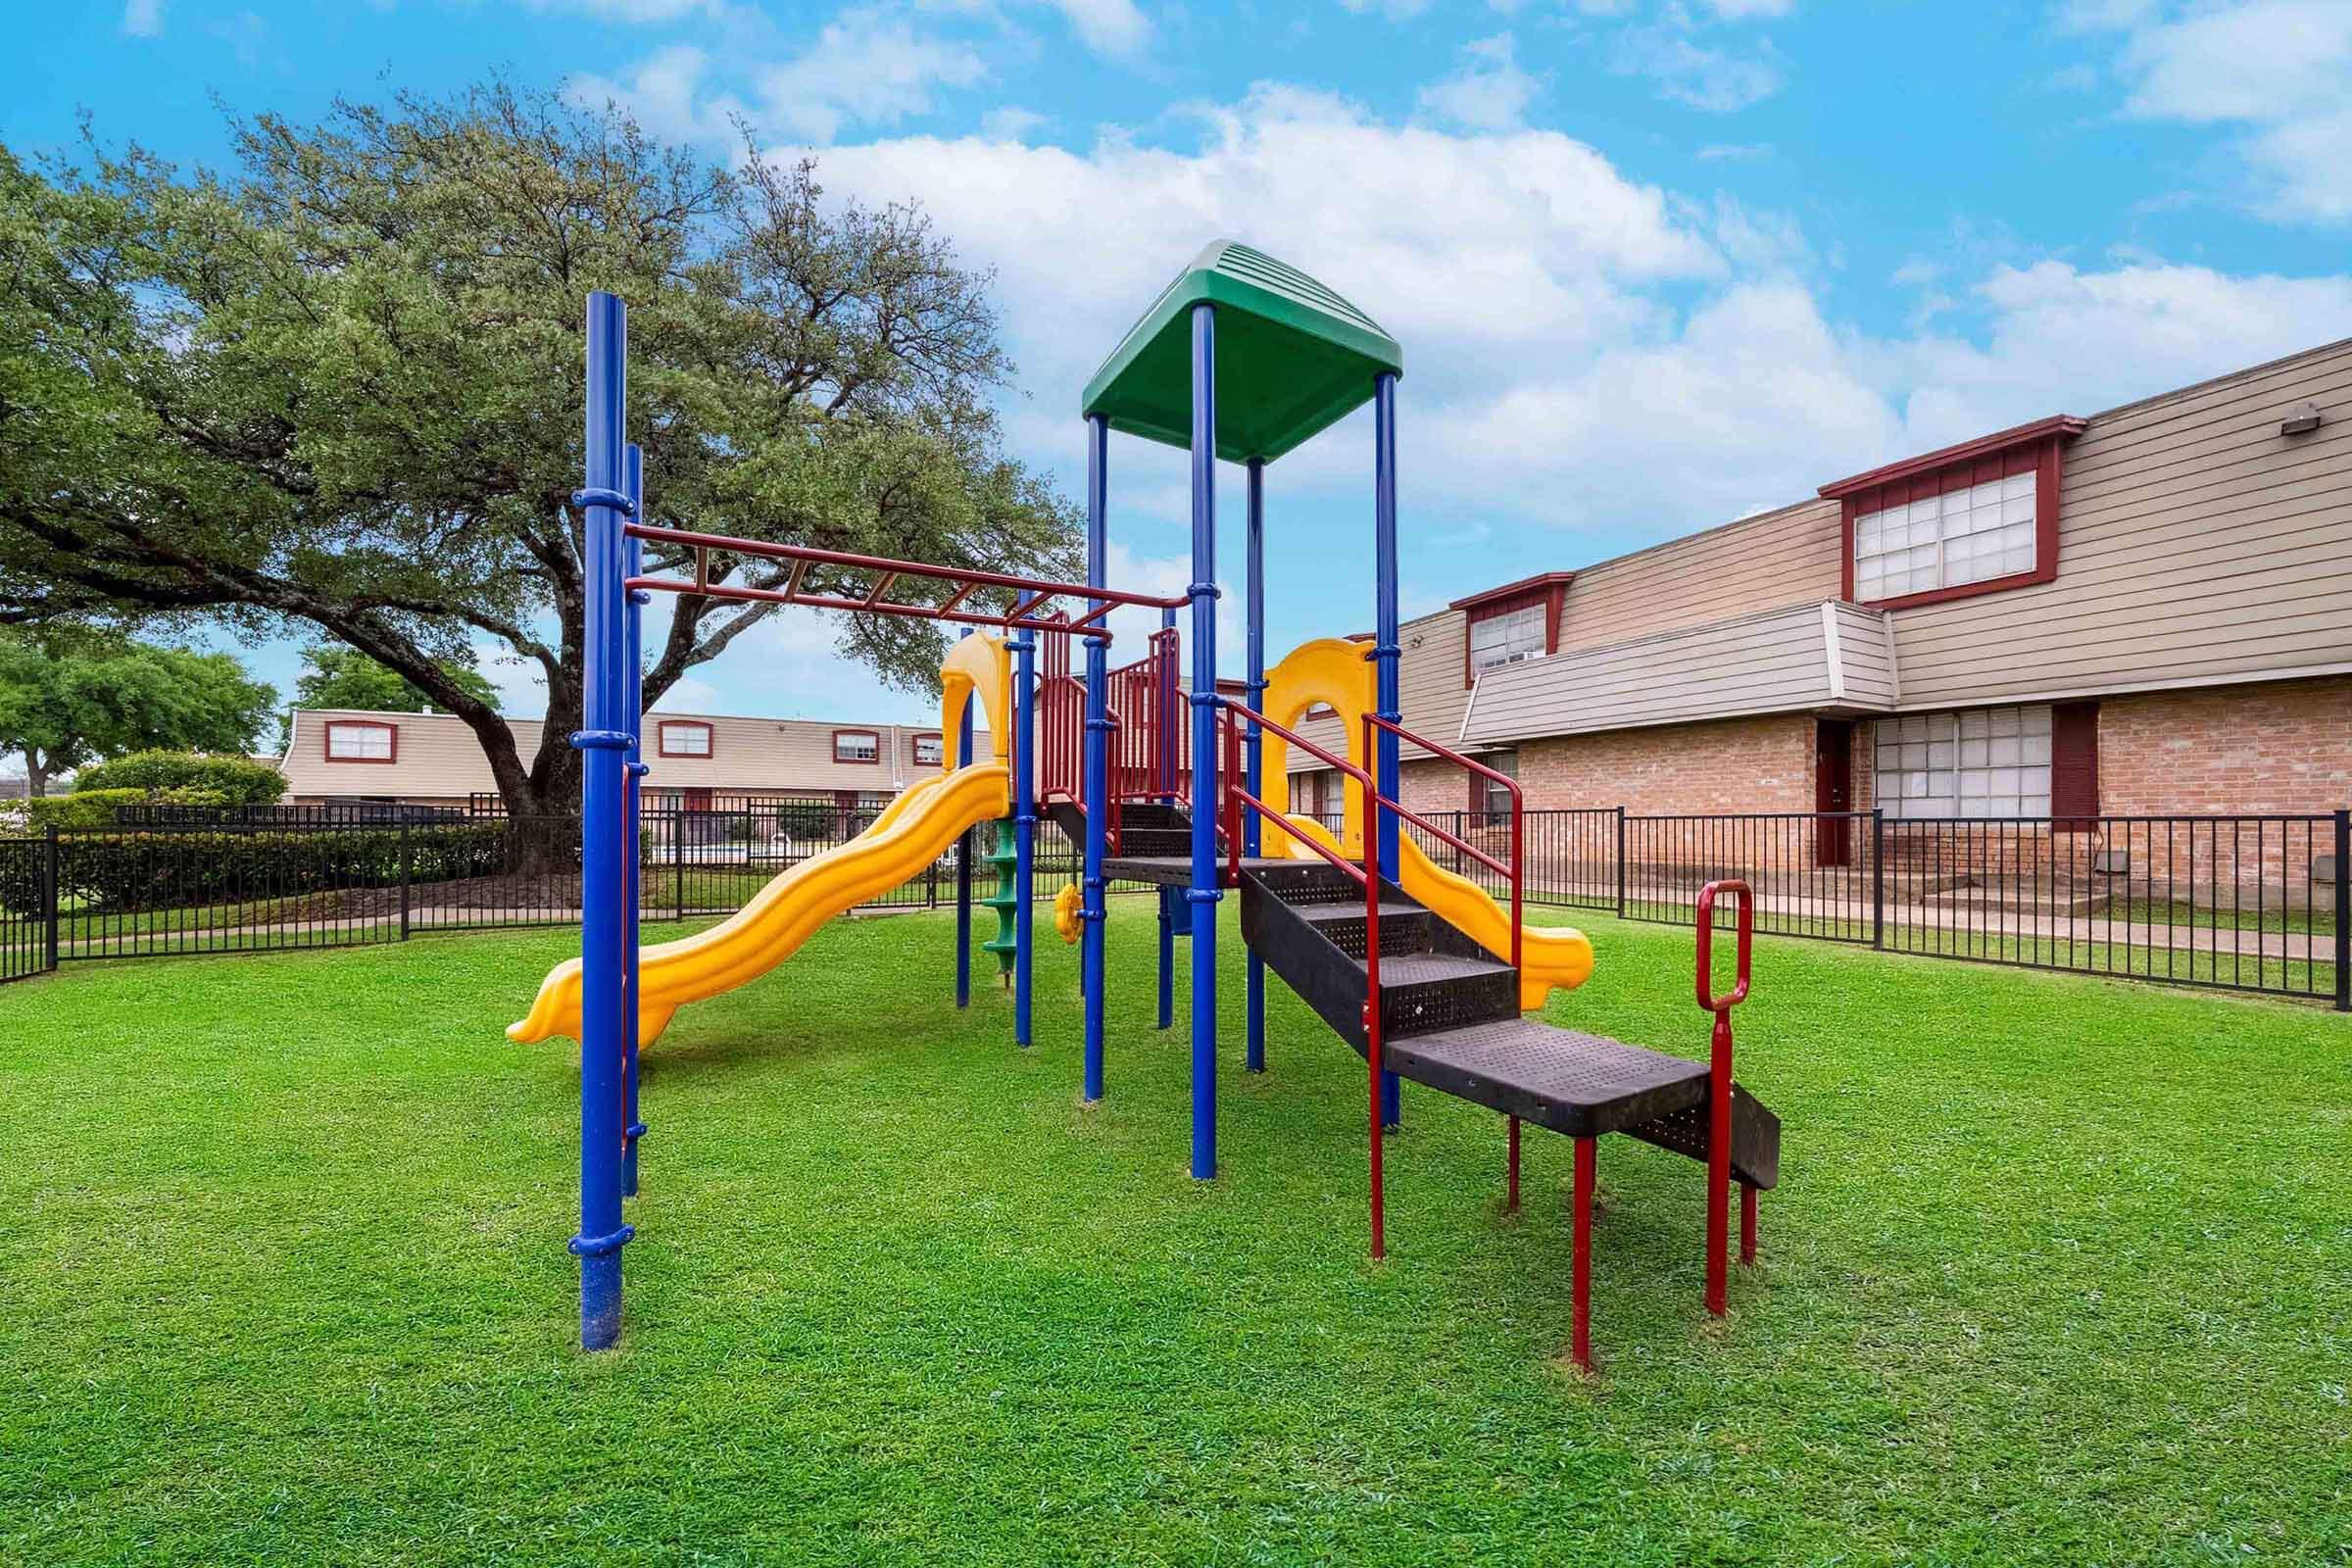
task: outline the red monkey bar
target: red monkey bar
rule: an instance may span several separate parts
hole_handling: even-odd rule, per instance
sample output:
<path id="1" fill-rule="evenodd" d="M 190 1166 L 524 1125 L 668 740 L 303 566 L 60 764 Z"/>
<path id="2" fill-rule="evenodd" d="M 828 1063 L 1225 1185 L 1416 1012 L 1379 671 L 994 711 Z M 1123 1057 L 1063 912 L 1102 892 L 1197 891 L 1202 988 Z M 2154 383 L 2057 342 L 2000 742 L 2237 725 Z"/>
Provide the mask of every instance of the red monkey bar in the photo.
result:
<path id="1" fill-rule="evenodd" d="M 1184 596 L 1163 596 L 913 562 L 628 522 L 623 533 L 654 545 L 693 551 L 696 570 L 692 580 L 641 575 L 626 579 L 628 589 L 672 592 L 739 602 L 770 603 L 1019 629 L 1110 635 L 1099 625 L 1114 607 L 1129 606 L 1167 610 L 1190 604 Z M 712 551 L 790 563 L 793 566 L 780 589 L 714 583 L 709 578 L 708 560 Z M 861 597 L 806 591 L 804 584 L 811 566 L 830 566 L 875 574 Z M 950 584 L 954 591 L 940 604 L 926 604 L 889 599 L 889 593 L 902 579 Z M 1004 612 L 963 606 L 969 596 L 985 588 L 1009 589 L 1015 598 Z M 1051 606 L 1064 597 L 1091 602 L 1074 620 Z"/>

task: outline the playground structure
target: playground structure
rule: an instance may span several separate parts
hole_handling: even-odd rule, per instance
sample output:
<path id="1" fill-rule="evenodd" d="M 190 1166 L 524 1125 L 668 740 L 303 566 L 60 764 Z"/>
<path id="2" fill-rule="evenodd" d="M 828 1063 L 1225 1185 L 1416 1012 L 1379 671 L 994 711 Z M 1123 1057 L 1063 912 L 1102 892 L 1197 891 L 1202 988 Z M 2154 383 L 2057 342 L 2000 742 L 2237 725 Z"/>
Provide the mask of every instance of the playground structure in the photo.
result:
<path id="1" fill-rule="evenodd" d="M 1521 906 L 1521 800 L 1516 782 L 1399 721 L 1395 405 L 1402 352 L 1368 317 L 1311 278 L 1246 247 L 1223 241 L 1206 248 L 1126 335 L 1087 387 L 1087 582 L 1076 584 L 658 527 L 644 519 L 642 460 L 624 441 L 625 313 L 615 296 L 590 296 L 586 425 L 587 717 L 572 742 L 584 755 L 582 957 L 550 973 L 514 1040 L 571 1035 L 581 1042 L 581 1341 L 593 1350 L 619 1335 L 625 1198 L 637 1190 L 638 1057 L 683 1004 L 736 988 L 781 962 L 823 921 L 924 868 L 958 841 L 956 1004 L 969 1001 L 972 829 L 1010 822 L 1010 880 L 983 904 L 1008 915 L 1014 1039 L 1033 1042 L 1034 832 L 1050 819 L 1082 850 L 1083 877 L 1057 904 L 1054 923 L 1081 946 L 1085 1101 L 1104 1098 L 1104 889 L 1115 878 L 1159 885 L 1158 1026 L 1171 1025 L 1175 939 L 1191 940 L 1192 1176 L 1218 1174 L 1216 906 L 1234 889 L 1248 951 L 1245 1069 L 1265 1071 L 1264 971 L 1271 966 L 1368 1065 L 1370 1251 L 1386 1255 L 1383 1136 L 1399 1125 L 1404 1077 L 1502 1112 L 1507 1128 L 1507 1203 L 1517 1206 L 1522 1120 L 1575 1140 L 1573 1359 L 1590 1367 L 1590 1245 L 1596 1138 L 1620 1130 L 1707 1164 L 1708 1308 L 1724 1311 L 1730 1184 L 1742 1186 L 1742 1257 L 1753 1258 L 1756 1192 L 1777 1183 L 1779 1122 L 1732 1080 L 1730 1008 L 1746 995 L 1752 899 L 1737 884 L 1740 982 L 1728 999 L 1709 996 L 1707 958 L 1716 889 L 1700 898 L 1699 1002 L 1716 1019 L 1712 1060 L 1703 1064 L 1528 1019 L 1553 989 L 1580 986 L 1592 972 L 1591 945 L 1576 931 L 1525 928 Z M 635 898 L 641 608 L 656 590 L 963 623 L 943 669 L 943 733 L 956 737 L 951 758 L 849 844 L 790 868 L 728 921 L 679 941 L 640 951 Z M 1368 401 L 1375 412 L 1375 639 L 1309 642 L 1268 670 L 1263 640 L 1265 467 Z M 1192 482 L 1192 580 L 1178 596 L 1122 591 L 1105 583 L 1108 436 L 1113 429 L 1190 449 Z M 1493 782 L 1512 802 L 1507 861 L 1430 822 L 1401 804 L 1398 761 L 1407 745 Z M 1217 690 L 1214 464 L 1222 457 L 1246 469 L 1247 702 Z M 1347 781 L 1340 833 L 1288 812 L 1287 748 L 1304 750 Z M 1505 879 L 1510 907 L 1432 861 L 1401 830 L 1407 823 Z M 1112 671 L 1108 617 L 1120 607 L 1160 611 L 1144 659 Z M 783 563 L 777 587 L 715 580 L 707 569 L 712 553 Z M 1340 714 L 1348 756 L 1322 749 L 1290 727 L 1320 705 Z M 691 579 L 644 575 L 647 540 L 695 561 Z M 1178 611 L 1189 611 L 1190 681 L 1179 681 Z M 974 758 L 974 703 L 987 711 L 990 756 Z M 1083 676 L 1070 673 L 1070 639 L 1085 643 Z"/>

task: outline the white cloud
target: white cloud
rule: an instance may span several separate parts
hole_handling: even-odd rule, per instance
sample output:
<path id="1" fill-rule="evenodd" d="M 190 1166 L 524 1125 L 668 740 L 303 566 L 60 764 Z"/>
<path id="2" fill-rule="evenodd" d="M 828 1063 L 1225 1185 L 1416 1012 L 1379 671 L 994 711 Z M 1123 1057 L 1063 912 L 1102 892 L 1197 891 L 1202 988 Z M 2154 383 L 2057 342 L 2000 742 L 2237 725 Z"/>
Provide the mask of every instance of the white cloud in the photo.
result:
<path id="1" fill-rule="evenodd" d="M 126 0 L 121 24 L 121 30 L 130 36 L 147 38 L 160 37 L 164 29 L 164 0 Z"/>
<path id="2" fill-rule="evenodd" d="M 748 107 L 731 94 L 706 95 L 703 87 L 709 60 L 702 49 L 689 45 L 679 45 L 662 50 L 640 64 L 625 82 L 591 74 L 576 76 L 564 85 L 565 100 L 595 110 L 609 101 L 625 107 L 649 133 L 671 142 L 714 142 L 734 138 L 733 119 L 751 115 Z"/>
<path id="3" fill-rule="evenodd" d="M 1430 0 L 1340 0 L 1345 9 L 1357 15 L 1377 14 L 1391 21 L 1408 20 L 1419 16 L 1428 9 Z"/>
<path id="4" fill-rule="evenodd" d="M 1907 422 L 1924 447 L 1943 444 L 2043 413 L 2094 413 L 2103 408 L 2352 334 L 2352 276 L 2230 275 L 2200 267 L 2138 263 L 2092 273 L 2055 261 L 2023 267 L 1995 266 L 1973 294 L 1990 312 L 1984 346 L 1928 338 L 1902 348 L 1901 380 L 1913 388 L 1906 410 Z"/>
<path id="5" fill-rule="evenodd" d="M 1786 79 L 1768 43 L 1755 55 L 1743 56 L 1702 44 L 1685 32 L 1664 26 L 1630 27 L 1616 37 L 1609 68 L 1619 74 L 1647 77 L 1660 97 L 1705 112 L 1733 114 L 1780 91 Z"/>
<path id="6" fill-rule="evenodd" d="M 1061 12 L 1088 47 L 1103 54 L 1125 57 L 1136 55 L 1151 38 L 1151 24 L 1132 0 L 1052 0 L 1055 8 Z"/>
<path id="7" fill-rule="evenodd" d="M 1771 156 L 1774 148 L 1768 143 L 1755 143 L 1736 144 L 1719 143 L 1700 146 L 1695 155 L 1698 160 L 1705 162 L 1757 160 Z"/>
<path id="8" fill-rule="evenodd" d="M 1404 501 L 1430 539 L 1479 523 L 1548 522 L 1579 531 L 1581 543 L 1543 545 L 1546 557 L 1598 555 L 1802 497 L 1827 477 L 2057 411 L 2084 413 L 2352 332 L 2352 278 L 2241 277 L 2146 259 L 2096 270 L 1980 256 L 1906 276 L 1938 296 L 1907 334 L 1869 335 L 1833 319 L 1808 282 L 1806 238 L 1787 217 L 1631 180 L 1591 147 L 1549 130 L 1470 133 L 1378 121 L 1358 105 L 1296 88 L 1262 85 L 1238 103 L 1191 110 L 1201 133 L 1177 151 L 1112 135 L 1082 151 L 980 138 L 908 137 L 835 148 L 823 157 L 827 188 L 875 200 L 919 195 L 969 262 L 992 268 L 1026 395 L 1008 403 L 1007 437 L 1021 455 L 1073 476 L 1082 465 L 1075 391 L 1151 298 L 1209 235 L 1237 234 L 1338 287 L 1406 346 Z M 1120 582 L 1182 588 L 1185 505 L 1184 455 L 1140 441 L 1114 445 L 1115 535 L 1137 553 L 1113 573 Z M 1277 493 L 1292 539 L 1318 525 L 1317 499 L 1361 497 L 1370 440 L 1360 414 L 1281 465 Z M 1335 553 L 1360 543 L 1352 520 L 1331 536 Z"/>
<path id="9" fill-rule="evenodd" d="M 853 10 L 826 24 L 808 48 L 792 61 L 756 72 L 762 122 L 805 140 L 823 144 L 848 123 L 894 124 L 906 118 L 932 111 L 938 89 L 974 86 L 988 74 L 984 60 L 968 45 L 916 32 L 907 22 L 873 10 Z"/>
<path id="10" fill-rule="evenodd" d="M 1033 131 L 1049 123 L 1049 117 L 1018 106 L 1004 105 L 984 112 L 979 122 L 979 133 L 984 139 L 995 140 L 1023 141 Z"/>
<path id="11" fill-rule="evenodd" d="M 2340 222 L 2352 220 L 2352 107 L 2346 99 L 2352 79 L 2352 7 L 2341 0 L 2236 0 L 2169 10 L 2149 5 L 2079 6 L 2069 19 L 2079 27 L 2120 29 L 2125 33 L 2118 68 L 2131 86 L 2128 114 L 2199 124 L 2236 123 L 2249 129 L 2233 150 L 2254 180 L 2250 205 L 2275 218 Z"/>
<path id="12" fill-rule="evenodd" d="M 1418 100 L 1422 109 L 1455 124 L 1478 130 L 1499 130 L 1517 127 L 1540 87 L 1538 79 L 1517 66 L 1513 34 L 1505 32 L 1469 43 L 1463 48 L 1464 64 L 1454 74 L 1422 89 Z"/>
<path id="13" fill-rule="evenodd" d="M 1717 17 L 1729 21 L 1781 18 L 1788 15 L 1794 8 L 1794 0 L 1705 0 L 1705 8 Z"/>

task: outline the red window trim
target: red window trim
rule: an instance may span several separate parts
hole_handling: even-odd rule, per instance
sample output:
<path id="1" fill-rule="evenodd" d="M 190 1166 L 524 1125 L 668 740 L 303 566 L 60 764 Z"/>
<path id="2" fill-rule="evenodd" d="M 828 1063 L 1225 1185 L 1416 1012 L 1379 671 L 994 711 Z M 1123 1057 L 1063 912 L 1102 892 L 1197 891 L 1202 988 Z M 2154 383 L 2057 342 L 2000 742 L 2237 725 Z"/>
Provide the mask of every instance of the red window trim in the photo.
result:
<path id="1" fill-rule="evenodd" d="M 368 719 L 327 719 L 322 722 L 321 743 L 322 761 L 338 765 L 351 764 L 387 765 L 397 762 L 400 730 L 398 725 L 387 721 Z M 339 728 L 380 729 L 389 732 L 391 739 L 391 753 L 384 757 L 338 757 L 332 754 L 332 732 Z"/>
<path id="2" fill-rule="evenodd" d="M 2057 416 L 1874 469 L 1819 487 L 1821 497 L 1840 500 L 1841 599 L 1876 609 L 1902 609 L 1995 593 L 2053 580 L 2057 574 L 2064 445 L 2087 426 L 2079 416 Z M 1868 601 L 1855 599 L 1855 532 L 1858 516 L 1895 502 L 1942 493 L 1985 480 L 2030 471 L 2035 474 L 2035 561 L 2033 569 L 1965 584 Z"/>
<path id="3" fill-rule="evenodd" d="M 913 733 L 909 738 L 909 755 L 911 765 L 920 766 L 942 765 L 948 758 L 944 732 L 922 731 Z M 919 758 L 920 743 L 926 740 L 935 740 L 941 742 L 941 761 L 937 763 L 923 763 Z"/>
<path id="4" fill-rule="evenodd" d="M 1532 576 L 1451 602 L 1447 608 L 1464 612 L 1463 679 L 1465 690 L 1475 685 L 1475 672 L 1471 663 L 1469 628 L 1489 618 L 1541 604 L 1544 610 L 1545 655 L 1557 654 L 1565 592 L 1576 576 L 1574 572 L 1553 571 Z"/>
<path id="5" fill-rule="evenodd" d="M 715 728 L 708 721 L 681 719 L 663 719 L 658 721 L 657 740 L 657 755 L 663 758 L 679 758 L 693 760 L 709 760 L 715 757 Z M 673 729 L 700 729 L 710 738 L 709 750 L 702 752 L 673 751 L 669 744 L 669 732 Z"/>
<path id="6" fill-rule="evenodd" d="M 882 736 L 878 730 L 861 728 L 837 728 L 832 731 L 832 760 L 838 765 L 880 765 L 883 760 Z M 841 756 L 838 743 L 845 736 L 863 736 L 873 741 L 874 755 L 869 758 L 852 758 Z"/>

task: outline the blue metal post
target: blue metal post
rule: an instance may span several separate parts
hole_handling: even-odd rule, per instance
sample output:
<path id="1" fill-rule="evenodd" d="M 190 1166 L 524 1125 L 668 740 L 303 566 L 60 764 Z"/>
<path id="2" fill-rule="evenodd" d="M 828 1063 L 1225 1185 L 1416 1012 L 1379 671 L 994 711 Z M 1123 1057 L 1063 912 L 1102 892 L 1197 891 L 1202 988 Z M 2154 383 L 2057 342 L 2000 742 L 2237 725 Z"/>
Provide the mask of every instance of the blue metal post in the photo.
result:
<path id="1" fill-rule="evenodd" d="M 966 827 L 958 840 L 956 877 L 956 1004 L 959 1010 L 969 1006 L 971 973 L 972 859 L 976 847 L 976 831 Z M 961 711 L 956 743 L 956 761 L 958 768 L 970 765 L 973 760 L 974 729 L 973 701 L 967 700 Z M 972 636 L 972 627 L 959 628 L 961 636 Z"/>
<path id="2" fill-rule="evenodd" d="M 1396 516 L 1396 375 L 1384 372 L 1375 379 L 1376 519 L 1375 524 L 1376 605 L 1375 627 L 1376 710 L 1383 719 L 1400 723 L 1398 581 Z M 1376 812 L 1376 848 L 1382 874 L 1393 881 L 1399 875 L 1399 818 L 1385 805 Z M 1399 746 L 1393 734 L 1377 736 L 1375 775 L 1380 795 L 1392 800 L 1400 799 Z M 1396 1128 L 1400 1117 L 1399 1080 L 1391 1072 L 1382 1078 L 1383 1123 Z"/>
<path id="3" fill-rule="evenodd" d="M 1171 907 L 1178 891 L 1162 886 L 1157 897 L 1158 949 L 1156 1028 L 1164 1031 L 1172 1027 L 1172 997 L 1174 961 L 1175 910 Z M 1162 732 L 1155 764 L 1157 773 L 1154 782 L 1163 804 L 1175 805 L 1173 736 Z M 1159 704 L 1154 724 L 1163 726 L 1172 721 L 1174 710 L 1173 668 L 1164 676 L 1164 684 L 1154 700 Z M 1162 630 L 1174 631 L 1176 624 L 1176 610 L 1170 606 L 1162 612 Z"/>
<path id="4" fill-rule="evenodd" d="M 645 590 L 630 590 L 623 610 L 627 659 L 619 672 L 624 688 L 622 710 L 631 739 L 626 755 L 623 816 L 624 933 L 622 1028 L 623 1032 L 624 1121 L 623 1191 L 628 1198 L 638 1195 L 638 1142 L 646 1131 L 640 1110 L 639 1082 L 640 1012 L 641 781 L 650 769 L 642 760 L 643 610 L 652 597 Z M 625 486 L 633 518 L 643 514 L 643 452 L 632 442 L 625 451 Z M 634 577 L 642 573 L 643 540 L 631 536 L 624 540 L 623 560 L 626 576 Z"/>
<path id="5" fill-rule="evenodd" d="M 621 812 L 625 756 L 632 741 L 621 710 L 624 689 L 615 664 L 625 657 L 622 524 L 629 501 L 624 489 L 626 311 L 619 297 L 599 291 L 588 299 L 584 489 L 573 499 L 584 514 L 584 727 L 571 738 L 583 755 L 582 1032 L 580 1058 L 580 1226 L 568 1249 L 581 1258 L 580 1332 L 583 1348 L 605 1349 L 617 1340 L 622 1310 L 622 1249 L 633 1232 L 622 1220 L 623 1054 Z"/>
<path id="6" fill-rule="evenodd" d="M 1246 545 L 1246 646 L 1248 702 L 1250 709 L 1262 711 L 1265 689 L 1263 530 L 1263 459 L 1253 458 L 1248 464 Z M 1264 1072 L 1264 967 L 1262 957 L 1252 949 L 1248 955 L 1246 1009 L 1247 1021 L 1246 1071 Z M 1256 721 L 1248 724 L 1244 740 L 1245 786 L 1252 796 L 1264 799 L 1261 759 L 1262 737 Z M 1244 813 L 1242 855 L 1254 858 L 1260 854 L 1262 825 L 1255 811 Z"/>
<path id="7" fill-rule="evenodd" d="M 1086 797 L 1084 858 L 1082 877 L 1082 981 L 1085 1016 L 1084 1101 L 1091 1104 L 1104 1094 L 1104 973 L 1105 909 L 1102 865 L 1106 844 L 1106 821 L 1110 810 L 1107 749 L 1111 725 L 1107 712 L 1107 638 L 1093 634 L 1086 638 L 1086 726 L 1083 785 Z M 1088 586 L 1102 588 L 1106 581 L 1107 417 L 1097 414 L 1088 420 Z"/>
<path id="8" fill-rule="evenodd" d="M 1192 566 L 1188 595 L 1192 615 L 1192 854 L 1191 884 L 1185 895 L 1192 906 L 1192 1087 L 1193 1097 L 1192 1176 L 1205 1181 L 1216 1174 L 1216 906 L 1221 898 L 1217 841 L 1216 653 L 1215 514 L 1214 495 L 1216 452 L 1214 311 L 1203 302 L 1191 308 L 1193 416 L 1191 447 Z"/>
<path id="9" fill-rule="evenodd" d="M 1024 1049 L 1032 1044 L 1033 873 L 1033 839 L 1037 819 L 1034 792 L 1034 656 L 1037 645 L 1036 632 L 1018 628 L 1006 645 L 1014 656 L 1013 740 L 1015 851 L 1014 973 L 1014 1021 L 1016 1044 Z"/>

